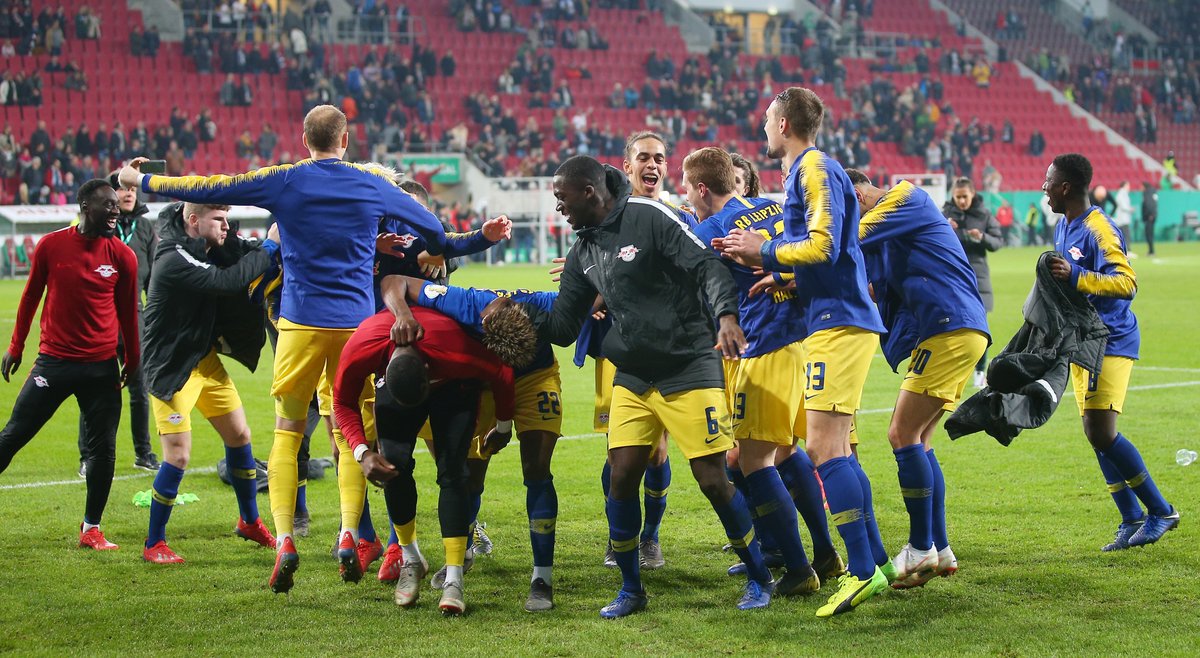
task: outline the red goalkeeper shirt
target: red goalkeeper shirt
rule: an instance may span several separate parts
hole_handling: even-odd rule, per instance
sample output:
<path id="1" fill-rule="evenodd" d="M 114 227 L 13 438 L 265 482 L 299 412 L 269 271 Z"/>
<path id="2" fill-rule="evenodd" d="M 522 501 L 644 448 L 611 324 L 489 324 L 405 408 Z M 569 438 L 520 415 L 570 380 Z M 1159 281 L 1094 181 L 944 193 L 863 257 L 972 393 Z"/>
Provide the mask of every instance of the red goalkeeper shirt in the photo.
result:
<path id="1" fill-rule="evenodd" d="M 22 355 L 33 317 L 45 291 L 46 299 L 40 320 L 41 336 L 39 352 L 65 360 L 85 362 L 100 362 L 117 356 L 118 328 L 124 337 L 124 358 L 127 370 L 135 370 L 140 363 L 140 346 L 136 315 L 138 289 L 138 265 L 135 253 L 116 237 L 85 237 L 73 226 L 47 234 L 39 241 L 32 257 L 31 271 L 20 302 L 9 353 L 15 356 Z"/>
<path id="2" fill-rule="evenodd" d="M 435 385 L 441 380 L 476 379 L 489 384 L 495 402 L 497 419 L 501 421 L 512 420 L 514 411 L 513 372 L 477 340 L 469 336 L 457 322 L 434 310 L 416 307 L 410 309 L 425 331 L 424 338 L 413 345 L 427 361 L 431 383 Z M 371 375 L 382 376 L 395 345 L 390 338 L 390 330 L 396 318 L 390 311 L 384 310 L 362 322 L 343 348 L 333 389 L 333 412 L 338 425 L 352 450 L 366 441 L 359 401 L 364 382 Z"/>

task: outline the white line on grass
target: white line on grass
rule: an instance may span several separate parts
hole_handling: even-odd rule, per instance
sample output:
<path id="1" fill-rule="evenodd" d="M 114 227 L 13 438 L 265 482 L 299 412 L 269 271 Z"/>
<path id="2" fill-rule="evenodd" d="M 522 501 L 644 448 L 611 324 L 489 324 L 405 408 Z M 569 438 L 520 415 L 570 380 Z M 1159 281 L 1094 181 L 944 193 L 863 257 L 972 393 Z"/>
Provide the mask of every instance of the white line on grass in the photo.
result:
<path id="1" fill-rule="evenodd" d="M 81 478 L 69 480 L 21 483 L 6 485 L 0 485 L 0 490 L 8 490 L 86 484 L 85 480 Z M 1181 382 L 1144 385 L 1129 387 L 1127 391 L 1136 391 L 1195 386 L 1200 385 L 1200 381 L 1187 381 Z M 604 434 L 594 433 L 561 436 L 558 441 L 568 441 L 581 440 L 600 437 Z M 116 476 L 112 480 L 121 481 L 150 477 L 154 473 L 137 473 L 126 475 Z M 858 410 L 859 415 L 889 413 L 894 409 L 888 408 Z M 217 472 L 215 467 L 203 467 L 192 469 L 188 469 L 188 473 L 200 474 Z M 422 448 L 414 450 L 414 454 L 424 454 L 428 451 Z M 1073 397 L 1073 391 L 1069 390 L 1064 393 L 1063 397 Z M 1140 368 L 1146 370 L 1152 368 Z"/>

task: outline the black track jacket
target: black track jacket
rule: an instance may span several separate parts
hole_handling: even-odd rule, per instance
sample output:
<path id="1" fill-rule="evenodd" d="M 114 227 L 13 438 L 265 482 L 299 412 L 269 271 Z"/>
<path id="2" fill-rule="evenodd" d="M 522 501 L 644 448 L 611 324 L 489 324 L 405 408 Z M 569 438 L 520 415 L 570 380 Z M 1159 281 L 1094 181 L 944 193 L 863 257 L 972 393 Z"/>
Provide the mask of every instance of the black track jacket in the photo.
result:
<path id="1" fill-rule="evenodd" d="M 603 352 L 617 367 L 615 382 L 639 395 L 654 387 L 663 395 L 695 389 L 724 387 L 720 352 L 715 350 L 714 316 L 737 315 L 737 291 L 727 267 L 680 222 L 672 209 L 652 200 L 629 196 L 629 183 L 622 173 L 606 166 L 608 188 L 618 198 L 612 210 L 599 226 L 578 230 L 578 238 L 567 257 L 556 302 L 549 314 L 529 309 L 541 337 L 561 346 L 570 345 L 578 336 L 597 294 L 602 296 L 614 323 L 603 342 Z"/>

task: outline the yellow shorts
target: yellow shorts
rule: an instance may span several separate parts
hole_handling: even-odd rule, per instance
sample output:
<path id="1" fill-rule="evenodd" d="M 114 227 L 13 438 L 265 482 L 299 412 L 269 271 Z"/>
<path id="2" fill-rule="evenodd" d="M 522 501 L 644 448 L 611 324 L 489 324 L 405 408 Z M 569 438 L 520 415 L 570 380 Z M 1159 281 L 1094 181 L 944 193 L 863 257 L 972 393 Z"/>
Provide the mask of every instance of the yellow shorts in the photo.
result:
<path id="1" fill-rule="evenodd" d="M 932 336 L 921 342 L 912 353 L 909 365 L 900 389 L 946 401 L 945 411 L 953 411 L 980 358 L 988 346 L 988 337 L 980 331 L 964 328 Z"/>
<path id="2" fill-rule="evenodd" d="M 169 402 L 151 396 L 157 430 L 161 435 L 191 432 L 190 416 L 192 409 L 198 409 L 206 419 L 228 414 L 242 407 L 238 393 L 215 350 L 211 350 L 194 368 L 183 388 L 174 395 Z"/>
<path id="3" fill-rule="evenodd" d="M 653 449 L 660 441 L 664 430 L 668 432 L 688 460 L 726 451 L 733 447 L 731 419 L 724 390 L 717 388 L 696 389 L 663 396 L 657 389 L 651 389 L 639 396 L 623 386 L 618 386 L 613 389 L 608 445 L 609 449 L 632 446 L 644 446 Z"/>
<path id="4" fill-rule="evenodd" d="M 860 408 L 862 391 L 867 378 L 873 357 L 879 345 L 879 334 L 856 327 L 844 326 L 817 331 L 804 340 L 805 360 L 803 375 L 805 379 L 804 396 L 804 407 L 811 411 L 832 411 L 851 415 Z"/>
<path id="5" fill-rule="evenodd" d="M 1077 406 L 1081 417 L 1087 409 L 1113 410 L 1121 414 L 1134 361 L 1128 357 L 1104 356 L 1101 372 L 1095 376 L 1077 365 L 1071 364 L 1071 377 Z"/>
<path id="6" fill-rule="evenodd" d="M 561 436 L 562 419 L 561 384 L 558 365 L 556 360 L 550 367 L 523 375 L 514 381 L 515 395 L 514 428 L 519 440 L 521 433 L 536 431 L 548 432 L 557 437 Z M 469 453 L 469 459 L 484 459 L 478 452 L 479 441 L 495 426 L 495 404 L 490 392 L 485 391 L 481 397 L 476 430 Z"/>
<path id="7" fill-rule="evenodd" d="M 274 362 L 274 374 L 271 393 L 276 402 L 276 415 L 289 420 L 302 421 L 307 417 L 308 407 L 322 375 L 331 382 L 335 377 L 342 349 L 355 329 L 335 329 L 306 327 L 281 318 L 279 322 L 279 333 Z"/>
<path id="8" fill-rule="evenodd" d="M 606 434 L 609 430 L 609 422 L 610 410 L 613 393 L 613 383 L 616 372 L 616 366 L 606 359 L 602 358 L 595 358 L 595 384 L 594 417 L 593 427 L 595 432 Z"/>
<path id="9" fill-rule="evenodd" d="M 805 422 L 803 401 L 804 389 L 801 377 L 805 363 L 803 349 L 800 343 L 793 343 L 763 355 L 739 360 L 733 379 L 727 381 L 727 389 L 734 392 L 732 405 L 734 438 L 738 441 L 748 439 L 790 446 L 803 431 L 797 436 L 797 425 Z"/>
<path id="10" fill-rule="evenodd" d="M 738 417 L 736 405 L 736 393 L 734 385 L 738 369 L 742 360 L 738 360 L 722 359 L 723 372 L 727 402 L 730 409 L 733 413 L 735 427 L 738 421 Z"/>

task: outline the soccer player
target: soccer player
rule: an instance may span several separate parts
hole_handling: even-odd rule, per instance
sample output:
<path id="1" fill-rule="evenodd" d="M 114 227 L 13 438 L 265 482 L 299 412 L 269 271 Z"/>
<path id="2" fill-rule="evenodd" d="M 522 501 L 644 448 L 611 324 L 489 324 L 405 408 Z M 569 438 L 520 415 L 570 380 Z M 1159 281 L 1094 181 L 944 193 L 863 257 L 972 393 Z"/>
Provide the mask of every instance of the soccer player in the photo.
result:
<path id="1" fill-rule="evenodd" d="M 160 194 L 191 202 L 257 206 L 272 212 L 279 225 L 284 278 L 272 387 L 277 419 L 268 466 L 269 489 L 278 545 L 277 559 L 268 583 L 275 593 L 285 593 L 291 590 L 299 561 L 292 535 L 297 491 L 297 458 L 310 402 L 323 372 L 330 380 L 335 373 L 341 349 L 359 323 L 374 313 L 371 280 L 379 221 L 383 218 L 397 218 L 426 239 L 428 252 L 438 256 L 446 244 L 443 229 L 435 217 L 383 175 L 342 160 L 349 143 L 345 114 L 331 105 L 313 107 L 305 117 L 302 140 L 311 157 L 297 163 L 274 166 L 235 176 L 165 176 L 141 174 L 139 167 L 146 158 L 135 158 L 120 174 L 121 185 L 138 185 L 144 192 Z M 353 580 L 358 560 L 340 560 L 343 579 Z M 358 539 L 356 527 L 346 528 L 351 554 Z M 362 500 L 342 500 L 342 506 L 361 510 Z"/>
<path id="2" fill-rule="evenodd" d="M 139 201 L 137 190 L 132 188 L 122 188 L 117 181 L 117 172 L 112 172 L 107 179 L 116 190 L 121 212 L 117 222 L 116 235 L 135 252 L 138 262 L 138 320 L 139 330 L 144 338 L 144 325 L 142 307 L 142 292 L 148 290 L 152 262 L 158 238 L 154 229 L 154 220 L 148 216 L 149 208 Z M 158 456 L 152 451 L 149 429 L 150 405 L 142 376 L 128 383 L 130 428 L 135 452 L 134 467 L 155 473 L 159 467 Z M 81 415 L 78 440 L 80 455 L 80 477 L 86 477 L 87 454 L 85 418 Z"/>
<path id="3" fill-rule="evenodd" d="M 661 199 L 669 169 L 665 138 L 651 130 L 632 133 L 627 140 L 624 151 L 623 169 L 632 186 L 632 196 L 654 200 L 664 204 L 690 229 L 699 223 L 692 213 Z M 643 501 L 645 512 L 638 548 L 640 567 L 647 569 L 658 569 L 665 565 L 659 538 L 659 530 L 667 508 L 667 494 L 671 481 L 671 468 L 667 448 L 667 434 L 663 433 L 653 452 L 646 471 Z M 577 350 L 576 361 L 581 364 L 584 353 L 594 356 L 596 366 L 594 431 L 608 434 L 615 367 L 603 354 L 602 343 L 612 324 L 611 318 L 587 320 Z M 607 501 L 611 487 L 611 464 L 606 461 L 602 475 L 602 488 Z M 604 561 L 605 566 L 615 568 L 617 564 L 613 547 L 608 545 Z M 602 300 L 597 308 L 604 309 Z"/>
<path id="4" fill-rule="evenodd" d="M 427 419 L 432 425 L 439 494 L 438 509 L 448 568 L 439 607 L 446 615 L 461 615 L 466 609 L 463 594 L 463 566 L 467 543 L 469 503 L 466 493 L 466 456 L 473 433 L 482 383 L 488 384 L 495 399 L 496 428 L 486 436 L 480 448 L 495 453 L 510 441 L 513 412 L 512 370 L 452 320 L 431 309 L 412 308 L 413 319 L 428 330 L 408 346 L 398 346 L 391 335 L 397 319 L 390 311 L 382 311 L 363 322 L 347 344 L 334 384 L 334 412 L 365 478 L 383 486 L 389 514 L 399 531 L 402 545 L 409 545 L 415 523 L 416 494 L 412 457 L 418 432 Z M 358 393 L 373 374 L 385 383 L 377 389 L 376 410 L 379 452 L 371 450 L 364 435 Z M 395 602 L 404 608 L 417 603 L 420 579 L 401 576 L 395 591 Z M 420 556 L 406 556 L 405 572 Z M 528 352 L 513 359 L 528 359 Z"/>
<path id="5" fill-rule="evenodd" d="M 1134 444 L 1117 430 L 1117 419 L 1122 410 L 1133 362 L 1139 357 L 1140 331 L 1130 303 L 1137 290 L 1136 276 L 1128 261 L 1123 236 L 1103 210 L 1089 203 L 1088 191 L 1093 171 L 1090 161 L 1079 153 L 1057 155 L 1048 169 L 1043 187 L 1052 211 L 1064 215 L 1055 228 L 1055 249 L 1060 255 L 1051 262 L 1051 273 L 1086 295 L 1110 331 L 1101 371 L 1094 376 L 1072 363 L 1071 374 L 1076 401 L 1082 420 L 1084 433 L 1093 448 L 1111 494 L 1122 518 L 1113 541 L 1101 549 L 1108 552 L 1153 543 L 1179 524 L 1180 514 L 1160 493 Z"/>
<path id="6" fill-rule="evenodd" d="M 515 344 L 536 354 L 528 364 L 514 364 L 516 407 L 514 420 L 521 449 L 522 475 L 527 490 L 526 501 L 533 561 L 530 591 L 524 607 L 531 613 L 553 608 L 552 572 L 558 499 L 550 466 L 557 439 L 561 436 L 562 411 L 561 384 L 557 362 L 549 341 L 538 341 L 521 304 L 531 304 L 546 311 L 551 309 L 557 293 L 518 289 L 512 291 L 454 287 L 403 276 L 387 276 L 383 282 L 384 297 L 398 317 L 402 312 L 397 301 L 437 310 L 462 324 L 489 347 L 499 344 Z M 489 425 L 493 412 L 485 395 L 480 416 L 481 431 Z M 497 333 L 496 328 L 528 326 L 528 333 Z"/>
<path id="7" fill-rule="evenodd" d="M 121 410 L 121 387 L 140 374 L 140 338 L 137 331 L 138 264 L 134 253 L 114 235 L 119 209 L 116 192 L 107 180 L 95 179 L 85 182 L 76 195 L 82 218 L 80 224 L 46 234 L 39 242 L 31 260 L 31 270 L 18 309 L 12 340 L 0 363 L 0 373 L 6 382 L 20 365 L 31 322 L 45 291 L 38 356 L 14 404 L 12 415 L 0 433 L 0 473 L 7 469 L 16 453 L 30 441 L 70 395 L 75 397 L 87 422 L 87 495 L 78 546 L 100 550 L 118 549 L 103 536 L 99 525 L 110 493 L 115 463 L 115 438 Z M 123 354 L 118 358 L 118 332 L 125 337 Z"/>
<path id="8" fill-rule="evenodd" d="M 799 385 L 804 358 L 801 345 L 804 323 L 794 290 L 750 297 L 750 289 L 760 280 L 750 268 L 726 260 L 738 289 L 740 323 L 745 328 L 748 345 L 741 360 L 726 362 L 736 364 L 731 377 L 727 368 L 725 385 L 730 397 L 740 474 L 752 506 L 758 513 L 759 536 L 770 535 L 782 553 L 788 572 L 776 583 L 776 592 L 785 595 L 815 592 L 821 584 L 801 545 L 794 502 L 788 488 L 801 488 L 809 504 L 801 506 L 814 537 L 814 547 L 823 571 L 837 574 L 844 570 L 829 537 L 820 491 L 811 463 L 804 453 L 794 451 L 798 423 L 803 423 L 803 391 Z M 781 205 L 768 199 L 744 197 L 735 193 L 735 165 L 730 155 L 716 147 L 705 147 L 688 155 L 683 164 L 683 184 L 689 201 L 703 220 L 695 232 L 703 244 L 725 236 L 734 227 L 762 232 L 774 237 L 784 214 Z"/>
<path id="9" fill-rule="evenodd" d="M 734 187 L 738 194 L 746 198 L 753 198 L 760 196 L 760 181 L 755 165 L 740 154 L 734 153 L 729 153 L 735 168 L 735 180 Z"/>
<path id="10" fill-rule="evenodd" d="M 814 147 L 824 114 L 824 105 L 814 91 L 794 86 L 780 93 L 766 109 L 767 157 L 780 158 L 787 174 L 784 210 L 784 234 L 769 241 L 759 233 L 737 228 L 714 245 L 727 256 L 744 265 L 795 274 L 798 300 L 804 311 L 806 447 L 822 479 L 832 519 L 844 541 L 849 558 L 848 573 L 841 577 L 839 589 L 816 614 L 825 617 L 848 611 L 887 587 L 887 577 L 879 570 L 869 542 L 866 518 L 872 516 L 869 479 L 851 453 L 849 438 L 853 415 L 860 405 L 862 391 L 883 327 L 877 310 L 868 295 L 866 275 L 858 240 L 858 208 L 852 185 L 839 163 Z"/>
<path id="11" fill-rule="evenodd" d="M 192 438 L 190 414 L 198 408 L 221 437 L 240 515 L 234 529 L 238 536 L 273 549 L 276 542 L 258 516 L 256 470 L 246 416 L 236 389 L 213 345 L 231 346 L 221 350 L 253 371 L 264 340 L 265 315 L 243 301 L 248 285 L 269 268 L 279 249 L 277 224 L 272 226 L 260 248 L 235 236 L 228 241 L 228 206 L 184 203 L 168 206 L 161 215 L 161 235 L 147 301 L 144 371 L 163 448 L 163 462 L 154 480 L 148 532 L 142 559 L 160 564 L 185 562 L 167 544 L 164 533 L 190 457 Z"/>
<path id="12" fill-rule="evenodd" d="M 887 432 L 897 463 L 900 489 L 910 519 L 909 542 L 883 569 L 895 589 L 921 586 L 935 575 L 950 576 L 958 567 L 947 536 L 945 514 L 945 481 L 931 444 L 932 434 L 945 411 L 952 411 L 990 340 L 984 306 L 970 264 L 952 228 L 926 193 L 905 180 L 888 190 L 875 187 L 864 173 L 851 169 L 846 172 L 854 185 L 860 208 L 859 236 L 876 302 L 888 331 L 883 352 L 894 370 L 906 357 L 910 358 Z"/>
<path id="13" fill-rule="evenodd" d="M 550 314 L 530 309 L 542 336 L 563 347 L 574 341 L 598 294 L 602 296 L 615 325 L 604 340 L 604 351 L 616 367 L 608 440 L 612 490 L 606 501 L 609 535 L 624 582 L 615 599 L 599 612 L 604 619 L 622 617 L 644 609 L 648 601 L 641 582 L 638 549 L 641 506 L 636 496 L 649 459 L 664 430 L 670 433 L 689 461 L 694 478 L 716 512 L 736 552 L 748 566 L 748 582 L 738 608 L 742 610 L 768 606 L 774 581 L 762 561 L 745 498 L 725 478 L 725 452 L 733 445 L 720 356 L 737 359 L 747 343 L 738 324 L 736 291 L 728 270 L 691 233 L 670 208 L 651 200 L 631 196 L 624 175 L 586 156 L 571 157 L 558 168 L 553 185 L 558 209 L 579 236 L 566 261 L 558 297 Z M 720 321 L 715 337 L 713 315 Z"/>

